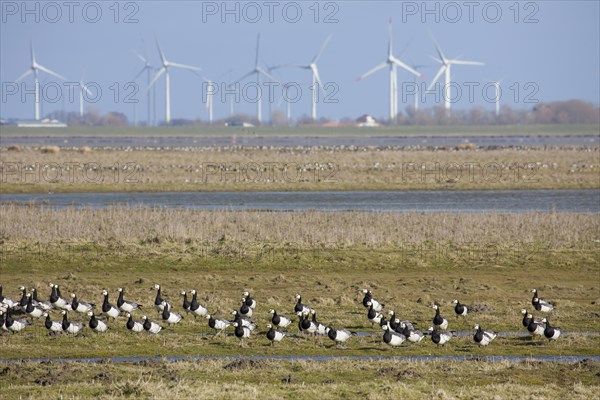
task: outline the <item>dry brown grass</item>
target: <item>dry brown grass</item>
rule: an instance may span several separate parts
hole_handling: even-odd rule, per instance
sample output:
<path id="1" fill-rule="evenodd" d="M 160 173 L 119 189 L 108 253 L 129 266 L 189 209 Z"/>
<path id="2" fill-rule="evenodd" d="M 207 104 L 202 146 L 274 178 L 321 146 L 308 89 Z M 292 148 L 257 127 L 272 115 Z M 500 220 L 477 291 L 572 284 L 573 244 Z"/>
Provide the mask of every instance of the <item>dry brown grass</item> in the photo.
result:
<path id="1" fill-rule="evenodd" d="M 95 149 L 91 152 L 74 149 L 62 149 L 61 153 L 41 154 L 30 147 L 21 152 L 1 151 L 2 192 L 123 191 L 250 190 L 302 190 L 419 189 L 596 188 L 600 187 L 597 177 L 600 166 L 600 152 L 598 148 L 560 148 L 520 150 L 516 149 L 461 151 L 450 149 L 413 151 L 370 148 L 339 148 L 333 149 L 315 148 L 247 149 L 214 147 L 173 150 L 111 150 Z M 45 164 L 60 173 L 56 182 L 50 182 L 45 176 L 56 177 L 56 172 L 46 173 Z"/>
<path id="2" fill-rule="evenodd" d="M 283 245 L 289 242 L 301 247 L 324 246 L 348 247 L 395 246 L 411 243 L 489 243 L 500 244 L 531 243 L 553 248 L 565 248 L 591 246 L 599 239 L 600 219 L 597 214 L 541 213 L 485 213 L 418 213 L 328 212 L 312 211 L 289 213 L 284 212 L 173 210 L 154 208 L 133 208 L 119 207 L 103 209 L 53 209 L 33 206 L 1 205 L 0 237 L 12 241 L 24 239 L 45 242 L 69 240 L 103 242 L 115 240 L 126 243 L 151 240 L 165 242 L 205 241 L 210 242 L 222 241 L 244 243 L 275 243 Z"/>

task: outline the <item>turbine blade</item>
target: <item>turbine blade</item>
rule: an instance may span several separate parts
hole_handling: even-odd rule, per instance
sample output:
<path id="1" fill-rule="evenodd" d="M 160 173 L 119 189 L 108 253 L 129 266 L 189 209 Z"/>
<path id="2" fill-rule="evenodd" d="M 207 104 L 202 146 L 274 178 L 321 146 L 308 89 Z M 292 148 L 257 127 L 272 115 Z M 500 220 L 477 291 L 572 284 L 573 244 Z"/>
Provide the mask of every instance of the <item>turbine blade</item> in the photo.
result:
<path id="1" fill-rule="evenodd" d="M 166 72 L 166 68 L 165 67 L 161 67 L 156 73 L 153 78 L 150 82 L 146 90 L 147 92 L 152 87 L 161 75 Z"/>
<path id="2" fill-rule="evenodd" d="M 393 51 L 392 46 L 392 19 L 390 16 L 388 23 L 388 56 L 392 56 Z"/>
<path id="3" fill-rule="evenodd" d="M 421 73 L 420 73 L 414 69 L 405 64 L 401 61 L 394 57 L 392 59 L 394 63 L 407 71 L 419 77 L 421 77 Z"/>
<path id="4" fill-rule="evenodd" d="M 257 73 L 256 70 L 254 70 L 244 75 L 227 86 L 231 86 L 239 82 L 256 73 Z"/>
<path id="5" fill-rule="evenodd" d="M 258 67 L 259 63 L 259 53 L 260 37 L 260 33 L 258 33 L 257 36 L 256 50 L 255 63 L 255 67 Z"/>
<path id="6" fill-rule="evenodd" d="M 133 78 L 132 80 L 134 81 L 138 79 L 146 70 L 146 69 L 145 65 Z"/>
<path id="7" fill-rule="evenodd" d="M 59 74 L 50 70 L 47 68 L 41 65 L 37 64 L 37 68 L 46 73 L 62 80 L 65 80 L 66 82 L 66 78 Z"/>
<path id="8" fill-rule="evenodd" d="M 324 90 L 323 87 L 319 74 L 316 64 L 312 69 L 311 67 L 312 72 L 314 75 L 321 89 Z"/>
<path id="9" fill-rule="evenodd" d="M 33 44 L 31 38 L 30 40 L 30 47 L 31 59 L 32 65 L 35 65 L 36 63 L 35 58 L 35 54 Z"/>
<path id="10" fill-rule="evenodd" d="M 202 69 L 202 68 L 188 65 L 170 62 L 169 61 L 169 66 L 175 67 L 178 68 L 185 69 L 193 71 L 201 71 Z"/>
<path id="11" fill-rule="evenodd" d="M 433 35 L 431 31 L 429 31 L 429 33 L 430 37 L 433 42 L 437 52 L 440 60 L 442 60 L 442 62 L 446 62 L 446 59 L 437 41 Z"/>
<path id="12" fill-rule="evenodd" d="M 322 45 L 319 51 L 312 61 L 311 63 L 316 63 L 322 54 L 329 41 L 330 41 L 332 37 L 331 33 L 325 40 Z"/>
<path id="13" fill-rule="evenodd" d="M 427 89 L 427 91 L 430 91 L 434 85 L 440 77 L 443 74 L 447 67 L 446 65 L 442 65 L 441 67 L 436 74 Z"/>
<path id="14" fill-rule="evenodd" d="M 299 64 L 288 63 L 286 64 L 282 64 L 274 66 L 267 68 L 267 71 L 271 72 L 278 69 L 291 67 L 306 68 L 306 66 Z"/>
<path id="15" fill-rule="evenodd" d="M 32 69 L 28 69 L 20 76 L 15 80 L 15 82 L 19 82 L 20 81 L 26 77 L 33 73 L 33 71 Z"/>
<path id="16" fill-rule="evenodd" d="M 273 81 L 278 82 L 278 80 L 264 70 L 260 67 L 259 66 L 256 70 L 257 73 L 261 74 L 270 79 Z"/>
<path id="17" fill-rule="evenodd" d="M 388 63 L 384 62 L 380 64 L 368 71 L 364 74 L 358 77 L 357 80 L 361 80 L 367 77 L 377 71 L 387 66 L 387 64 Z"/>
<path id="18" fill-rule="evenodd" d="M 148 64 L 148 63 L 147 59 L 137 52 L 138 51 L 133 50 L 132 51 L 144 64 Z"/>
<path id="19" fill-rule="evenodd" d="M 453 60 L 451 60 L 450 63 L 456 65 L 476 65 L 481 66 L 485 65 L 485 64 L 481 62 L 471 61 Z"/>
<path id="20" fill-rule="evenodd" d="M 157 47 L 161 60 L 163 67 L 167 64 L 167 61 L 163 52 L 161 48 L 157 38 L 155 34 L 155 40 Z"/>

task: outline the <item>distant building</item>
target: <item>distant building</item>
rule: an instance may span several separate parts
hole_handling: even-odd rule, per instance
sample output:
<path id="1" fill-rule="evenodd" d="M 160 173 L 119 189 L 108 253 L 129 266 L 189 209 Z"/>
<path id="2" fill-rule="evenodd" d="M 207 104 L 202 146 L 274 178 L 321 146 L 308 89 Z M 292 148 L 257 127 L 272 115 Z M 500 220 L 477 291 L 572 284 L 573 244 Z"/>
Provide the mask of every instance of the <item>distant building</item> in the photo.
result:
<path id="1" fill-rule="evenodd" d="M 356 122 L 358 127 L 377 127 L 381 125 L 370 115 L 366 114 L 365 114 L 357 119 Z"/>
<path id="2" fill-rule="evenodd" d="M 40 120 L 2 120 L 1 123 L 3 125 L 7 125 L 20 127 L 35 128 L 62 128 L 67 127 L 67 124 L 59 121 L 55 119 L 44 119 Z"/>
<path id="3" fill-rule="evenodd" d="M 226 121 L 225 126 L 232 127 L 245 127 L 247 128 L 254 127 L 254 125 L 250 123 L 246 122 L 241 122 L 236 121 L 232 122 L 227 122 Z"/>

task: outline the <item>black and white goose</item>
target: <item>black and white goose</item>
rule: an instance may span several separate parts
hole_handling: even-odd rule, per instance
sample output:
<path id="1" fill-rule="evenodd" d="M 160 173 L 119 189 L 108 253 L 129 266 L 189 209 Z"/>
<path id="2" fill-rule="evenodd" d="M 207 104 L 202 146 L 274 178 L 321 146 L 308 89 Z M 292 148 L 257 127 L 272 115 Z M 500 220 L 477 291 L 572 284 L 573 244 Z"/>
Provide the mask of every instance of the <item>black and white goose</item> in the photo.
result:
<path id="1" fill-rule="evenodd" d="M 362 302 L 363 304 L 366 308 L 370 307 L 369 302 L 370 302 L 375 310 L 379 312 L 384 308 L 384 304 L 380 303 L 380 302 L 373 298 L 372 293 L 371 291 L 367 289 L 363 289 L 362 292 L 364 293 L 364 297 Z"/>
<path id="2" fill-rule="evenodd" d="M 383 337 L 383 342 L 389 345 L 394 347 L 399 346 L 406 340 L 406 336 L 402 334 L 396 332 L 392 330 L 392 328 L 387 325 L 385 325 L 381 328 L 385 331 Z"/>
<path id="3" fill-rule="evenodd" d="M 414 329 L 410 329 L 408 325 L 403 321 L 400 324 L 401 333 L 411 342 L 413 343 L 417 343 L 421 341 L 424 337 L 424 334 L 420 331 Z"/>
<path id="4" fill-rule="evenodd" d="M 436 310 L 436 313 L 432 321 L 434 328 L 442 330 L 446 330 L 448 326 L 448 322 L 445 318 L 440 315 L 440 309 L 438 305 L 435 304 L 431 307 Z"/>
<path id="5" fill-rule="evenodd" d="M 34 318 L 39 318 L 44 315 L 44 310 L 40 308 L 33 305 L 33 301 L 32 297 L 30 293 L 27 293 L 26 298 L 27 298 L 27 302 L 25 308 L 25 312 L 29 315 Z"/>
<path id="6" fill-rule="evenodd" d="M 457 316 L 461 316 L 466 317 L 468 313 L 468 309 L 467 306 L 464 305 L 459 302 L 459 300 L 454 300 L 451 302 L 455 305 L 454 308 L 455 313 Z"/>
<path id="7" fill-rule="evenodd" d="M 126 316 L 128 319 L 126 325 L 127 329 L 131 331 L 131 332 L 138 333 L 143 331 L 144 329 L 143 324 L 137 321 L 135 321 L 130 313 L 127 313 Z"/>
<path id="8" fill-rule="evenodd" d="M 62 311 L 63 318 L 62 323 L 62 327 L 63 331 L 77 335 L 83 328 L 83 324 L 79 322 L 73 322 L 68 320 L 68 312 L 65 310 Z"/>
<path id="9" fill-rule="evenodd" d="M 537 289 L 532 289 L 531 291 L 533 294 L 532 300 L 532 304 L 534 307 L 536 311 L 546 312 L 550 312 L 554 309 L 554 305 L 550 302 L 538 297 L 538 293 Z"/>
<path id="10" fill-rule="evenodd" d="M 411 321 L 398 319 L 395 312 L 395 311 L 392 310 L 387 313 L 391 316 L 388 323 L 390 327 L 393 330 L 398 333 L 402 333 L 403 329 L 400 324 L 404 323 L 410 331 L 415 329 L 414 325 Z"/>
<path id="11" fill-rule="evenodd" d="M 208 323 L 209 327 L 217 331 L 217 332 L 215 336 L 221 333 L 231 325 L 231 322 L 227 320 L 220 318 L 213 318 L 210 314 L 207 314 L 204 318 L 208 319 Z"/>
<path id="12" fill-rule="evenodd" d="M 255 309 L 257 304 L 254 298 L 251 297 L 249 292 L 248 291 L 244 291 L 246 292 L 243 292 L 244 300 L 247 306 L 253 309 Z"/>
<path id="13" fill-rule="evenodd" d="M 28 320 L 24 319 L 14 319 L 12 316 L 13 310 L 9 307 L 5 315 L 5 327 L 10 331 L 14 333 L 19 332 L 24 329 L 31 324 Z"/>
<path id="14" fill-rule="evenodd" d="M 13 308 L 16 304 L 16 302 L 14 300 L 7 297 L 3 296 L 3 288 L 1 284 L 0 287 L 0 303 L 5 305 L 7 309 L 8 308 Z"/>
<path id="15" fill-rule="evenodd" d="M 441 330 L 434 329 L 434 327 L 430 327 L 429 329 L 429 333 L 431 337 L 432 342 L 439 346 L 439 345 L 443 345 L 449 341 L 452 337 L 453 336 L 452 332 Z"/>
<path id="16" fill-rule="evenodd" d="M 108 326 L 104 321 L 97 319 L 93 311 L 89 311 L 87 314 L 90 318 L 88 325 L 92 330 L 98 333 L 103 333 L 107 331 L 108 330 Z"/>
<path id="17" fill-rule="evenodd" d="M 52 283 L 48 284 L 51 288 L 50 301 L 52 305 L 56 308 L 58 308 L 64 310 L 70 310 L 70 306 L 66 299 L 61 296 L 59 286 Z"/>
<path id="18" fill-rule="evenodd" d="M 308 313 L 310 312 L 310 308 L 309 306 L 302 303 L 301 295 L 297 294 L 296 293 L 295 297 L 297 301 L 294 308 L 294 313 Z"/>
<path id="19" fill-rule="evenodd" d="M 71 306 L 72 310 L 80 313 L 84 313 L 86 314 L 92 310 L 95 306 L 95 304 L 81 301 L 78 299 L 75 293 L 71 293 Z"/>
<path id="20" fill-rule="evenodd" d="M 109 302 L 109 296 L 108 292 L 105 288 L 102 292 L 102 293 L 104 297 L 102 307 L 102 312 L 108 317 L 112 318 L 113 320 L 117 318 L 120 314 L 120 312 L 118 308 L 113 305 Z"/>
<path id="21" fill-rule="evenodd" d="M 274 309 L 270 309 L 270 314 L 272 314 L 271 321 L 274 326 L 281 328 L 285 328 L 289 326 L 293 321 L 289 318 L 285 316 L 282 315 L 278 315 L 277 313 Z"/>
<path id="22" fill-rule="evenodd" d="M 266 334 L 267 339 L 270 340 L 272 346 L 275 342 L 280 342 L 286 335 L 286 333 L 275 329 L 272 324 L 268 324 L 267 327 L 269 328 Z"/>
<path id="23" fill-rule="evenodd" d="M 151 289 L 157 291 L 157 293 L 154 300 L 154 306 L 160 314 L 164 309 L 163 301 L 169 304 L 169 308 L 171 308 L 171 305 L 162 298 L 161 290 L 161 286 L 159 284 L 155 284 Z"/>
<path id="24" fill-rule="evenodd" d="M 234 327 L 234 334 L 237 338 L 241 339 L 240 343 L 240 347 L 244 345 L 244 339 L 249 338 L 250 338 L 251 334 L 252 331 L 247 327 L 241 325 L 236 322 L 231 323 Z"/>
<path id="25" fill-rule="evenodd" d="M 378 324 L 380 323 L 383 316 L 382 314 L 374 309 L 373 303 L 369 301 L 369 303 L 368 301 L 369 307 L 367 315 L 368 318 L 370 322 L 374 324 Z"/>
<path id="26" fill-rule="evenodd" d="M 547 319 L 548 318 L 543 318 L 542 321 L 545 325 L 544 334 L 544 336 L 550 340 L 556 340 L 560 337 L 561 333 L 560 328 L 551 326 Z"/>
<path id="27" fill-rule="evenodd" d="M 47 312 L 53 310 L 54 307 L 52 305 L 49 301 L 40 301 L 38 297 L 38 292 L 36 288 L 32 288 L 31 291 L 34 306 L 36 306 L 43 309 L 43 310 Z"/>
<path id="28" fill-rule="evenodd" d="M 186 291 L 181 291 L 181 295 L 183 296 L 183 301 L 182 306 L 183 310 L 189 313 L 190 311 L 190 301 L 188 300 L 187 293 Z"/>
<path id="29" fill-rule="evenodd" d="M 234 310 L 230 313 L 235 316 L 233 322 L 235 322 L 242 325 L 242 326 L 247 327 L 253 332 L 256 328 L 256 324 L 249 319 L 245 318 L 243 318 L 241 314 L 238 311 Z"/>
<path id="30" fill-rule="evenodd" d="M 522 324 L 525 328 L 527 328 L 531 320 L 529 317 L 530 314 L 528 313 L 526 309 L 521 309 L 521 314 L 523 315 Z"/>
<path id="31" fill-rule="evenodd" d="M 347 341 L 350 337 L 354 335 L 353 333 L 345 329 L 335 329 L 327 326 L 326 331 L 327 335 L 330 339 L 335 341 L 337 345 L 338 345 Z"/>
<path id="32" fill-rule="evenodd" d="M 544 335 L 544 331 L 546 327 L 544 321 L 543 323 L 543 319 L 535 319 L 532 314 L 528 314 L 527 316 L 530 320 L 530 321 L 527 328 L 528 332 L 529 332 L 533 335 L 543 336 Z"/>
<path id="33" fill-rule="evenodd" d="M 19 289 L 21 292 L 21 297 L 18 303 L 17 304 L 20 308 L 24 310 L 26 307 L 28 302 L 27 291 L 26 287 L 22 286 L 20 286 Z"/>
<path id="34" fill-rule="evenodd" d="M 143 315 L 145 316 L 142 316 L 143 324 L 143 328 L 150 333 L 154 334 L 158 334 L 162 329 L 161 325 L 154 321 L 149 320 L 147 316 Z"/>
<path id="35" fill-rule="evenodd" d="M 316 317 L 316 310 L 312 309 L 311 311 L 312 317 L 312 322 L 316 327 L 315 333 L 319 335 L 325 335 L 327 326 L 324 324 L 318 321 Z"/>
<path id="36" fill-rule="evenodd" d="M 242 299 L 242 303 L 240 307 L 239 312 L 242 316 L 250 318 L 253 314 L 253 309 L 247 305 L 244 299 Z"/>
<path id="37" fill-rule="evenodd" d="M 124 289 L 122 288 L 118 288 L 119 296 L 118 294 L 117 305 L 121 311 L 130 313 L 134 311 L 142 308 L 143 307 L 139 304 L 134 302 L 124 300 Z"/>
<path id="38" fill-rule="evenodd" d="M 170 305 L 165 301 L 163 301 L 163 305 L 162 318 L 164 322 L 165 322 L 171 326 L 180 322 L 183 318 L 181 315 L 175 312 L 170 311 Z"/>
<path id="39" fill-rule="evenodd" d="M 309 313 L 302 313 L 302 318 L 300 322 L 300 327 L 302 332 L 310 334 L 315 334 L 317 330 L 317 325 L 311 321 L 311 320 L 308 315 L 310 315 L 310 311 Z"/>
<path id="40" fill-rule="evenodd" d="M 199 303 L 197 299 L 197 292 L 194 288 L 190 293 L 192 294 L 192 299 L 190 303 L 190 307 L 189 311 L 195 316 L 193 317 L 200 316 L 206 316 L 208 313 L 208 309 L 204 306 Z"/>
<path id="41" fill-rule="evenodd" d="M 51 320 L 49 314 L 46 312 L 44 312 L 43 315 L 45 317 L 45 321 L 44 323 L 45 327 L 48 331 L 49 336 L 50 335 L 55 335 L 60 333 L 63 331 L 62 326 L 62 322 L 58 321 Z"/>
<path id="42" fill-rule="evenodd" d="M 476 332 L 473 337 L 474 341 L 481 346 L 486 346 L 490 344 L 497 336 L 497 333 L 489 330 L 483 330 L 480 326 L 479 324 L 475 324 L 473 328 L 477 331 Z"/>

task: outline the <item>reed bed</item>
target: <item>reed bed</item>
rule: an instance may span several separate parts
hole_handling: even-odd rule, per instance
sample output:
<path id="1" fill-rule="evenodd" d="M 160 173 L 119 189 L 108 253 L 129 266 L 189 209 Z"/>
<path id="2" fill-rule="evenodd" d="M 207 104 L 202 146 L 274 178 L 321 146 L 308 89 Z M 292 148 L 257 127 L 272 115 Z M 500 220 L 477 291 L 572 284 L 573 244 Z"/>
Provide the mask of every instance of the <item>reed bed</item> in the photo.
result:
<path id="1" fill-rule="evenodd" d="M 54 209 L 47 207 L 6 204 L 0 206 L 0 237 L 6 241 L 27 240 L 42 242 L 69 240 L 104 242 L 115 240 L 125 243 L 148 241 L 159 242 L 220 242 L 293 244 L 302 247 L 322 246 L 351 247 L 370 247 L 395 246 L 411 243 L 493 243 L 499 245 L 518 242 L 542 244 L 549 248 L 568 248 L 594 245 L 600 238 L 600 218 L 597 214 L 553 213 L 538 212 L 528 213 L 418 213 L 368 212 L 331 212 L 313 211 L 297 212 L 181 210 L 141 207 L 115 207 L 103 209 Z"/>

